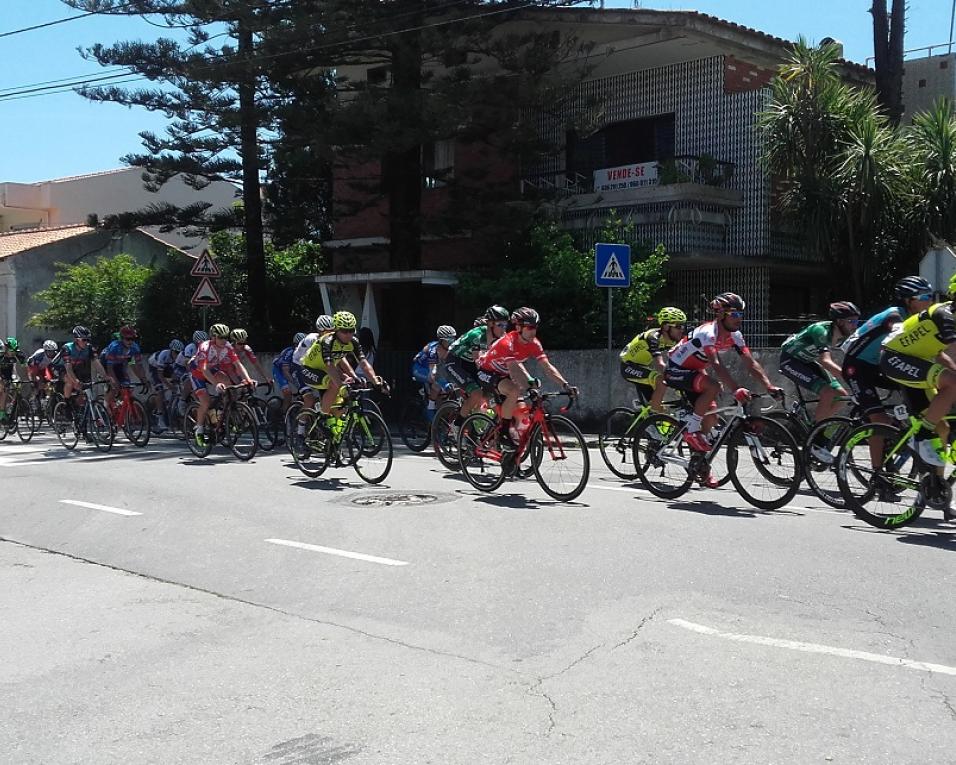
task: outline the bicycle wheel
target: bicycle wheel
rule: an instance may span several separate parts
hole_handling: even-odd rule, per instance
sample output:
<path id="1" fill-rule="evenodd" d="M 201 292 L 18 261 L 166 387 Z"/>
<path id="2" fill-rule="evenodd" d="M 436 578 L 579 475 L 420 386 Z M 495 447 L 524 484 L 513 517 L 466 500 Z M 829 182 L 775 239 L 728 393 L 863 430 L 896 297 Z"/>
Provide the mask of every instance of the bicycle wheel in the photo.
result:
<path id="1" fill-rule="evenodd" d="M 546 427 L 536 426 L 529 443 L 530 459 L 538 483 L 547 494 L 560 501 L 571 501 L 582 493 L 587 484 L 590 468 L 590 460 L 586 442 L 583 435 L 576 425 L 567 418 L 559 415 L 547 415 Z"/>
<path id="2" fill-rule="evenodd" d="M 31 441 L 38 428 L 37 418 L 35 414 L 32 410 L 28 402 L 21 398 L 17 398 L 15 410 L 16 420 L 16 428 L 18 436 L 22 442 L 27 443 Z"/>
<path id="3" fill-rule="evenodd" d="M 370 411 L 355 413 L 344 437 L 353 449 L 357 449 L 353 466 L 360 478 L 371 484 L 377 484 L 384 480 L 390 471 L 393 460 L 393 450 L 386 423 L 377 413 Z"/>
<path id="4" fill-rule="evenodd" d="M 198 403 L 192 402 L 188 407 L 183 422 L 183 430 L 187 446 L 192 453 L 197 457 L 201 459 L 207 457 L 211 451 L 214 443 L 214 436 L 208 429 L 204 435 L 199 435 L 197 419 Z"/>
<path id="5" fill-rule="evenodd" d="M 641 422 L 635 430 L 632 437 L 633 464 L 638 477 L 645 488 L 656 496 L 666 499 L 674 499 L 686 493 L 691 486 L 693 478 L 692 456 L 683 443 L 681 436 L 684 427 L 678 420 L 668 415 L 657 414 L 647 418 Z"/>
<path id="6" fill-rule="evenodd" d="M 930 500 L 934 500 L 937 493 L 945 494 L 947 490 L 937 485 L 935 473 L 920 478 L 915 452 L 910 443 L 900 443 L 904 433 L 900 428 L 887 424 L 871 423 L 859 425 L 848 433 L 837 458 L 836 475 L 843 500 L 856 517 L 870 525 L 882 529 L 895 529 L 910 523 L 920 516 Z M 873 468 L 873 461 L 879 462 L 879 467 Z"/>
<path id="7" fill-rule="evenodd" d="M 268 439 L 271 440 L 273 449 L 284 444 L 285 440 L 284 418 L 283 407 L 284 403 L 282 397 L 278 396 L 273 396 L 266 400 L 265 417 L 266 417 L 265 428 L 268 432 Z"/>
<path id="8" fill-rule="evenodd" d="M 779 420 L 756 416 L 739 423 L 727 439 L 727 463 L 733 484 L 742 498 L 759 509 L 770 510 L 779 508 L 791 501 L 798 491 L 802 475 L 800 449 L 793 435 Z"/>
<path id="9" fill-rule="evenodd" d="M 459 403 L 452 401 L 446 401 L 437 410 L 432 424 L 431 433 L 432 446 L 436 456 L 445 468 L 457 472 L 460 468 L 458 453 L 458 427 L 455 423 L 455 419 L 459 416 Z"/>
<path id="10" fill-rule="evenodd" d="M 331 441 L 323 423 L 324 417 L 312 409 L 300 407 L 298 414 L 291 424 L 292 434 L 288 438 L 288 446 L 297 468 L 307 476 L 317 479 L 329 465 L 331 453 Z M 297 432 L 299 426 L 302 426 L 302 434 Z"/>
<path id="11" fill-rule="evenodd" d="M 837 479 L 836 468 L 837 458 L 842 445 L 855 424 L 851 418 L 843 416 L 835 416 L 821 421 L 810 432 L 803 447 L 802 458 L 804 469 L 804 477 L 816 496 L 831 507 L 841 509 L 846 507 Z M 814 453 L 815 449 L 824 449 L 830 456 L 829 462 L 818 455 Z"/>
<path id="12" fill-rule="evenodd" d="M 76 428 L 76 424 L 69 404 L 65 401 L 61 401 L 54 407 L 54 411 L 52 419 L 52 426 L 55 434 L 60 442 L 66 449 L 71 451 L 75 449 L 78 442 L 79 435 Z"/>
<path id="13" fill-rule="evenodd" d="M 292 457 L 294 457 L 293 449 L 297 432 L 297 419 L 299 414 L 303 409 L 303 404 L 299 401 L 295 401 L 286 412 L 283 419 L 283 430 L 286 447 Z"/>
<path id="14" fill-rule="evenodd" d="M 630 480 L 636 479 L 638 475 L 633 463 L 634 456 L 633 449 L 633 434 L 638 425 L 638 414 L 635 410 L 625 407 L 620 407 L 611 410 L 606 416 L 600 430 L 599 441 L 599 447 L 601 455 L 606 465 L 614 474 L 623 479 Z"/>
<path id="15" fill-rule="evenodd" d="M 423 452 L 429 444 L 431 427 L 422 410 L 422 403 L 417 398 L 407 404 L 403 412 L 400 422 L 400 433 L 402 440 L 409 449 L 415 452 Z"/>
<path id="16" fill-rule="evenodd" d="M 149 443 L 151 432 L 150 422 L 145 408 L 142 403 L 135 399 L 130 399 L 123 425 L 123 431 L 129 441 L 138 447 L 143 448 Z"/>
<path id="17" fill-rule="evenodd" d="M 275 446 L 275 432 L 270 428 L 268 402 L 254 397 L 249 400 L 248 405 L 253 413 L 257 427 L 257 433 L 258 447 L 267 452 L 272 450 Z"/>
<path id="18" fill-rule="evenodd" d="M 100 451 L 107 452 L 112 448 L 115 438 L 115 427 L 105 405 L 99 401 L 93 401 L 87 404 L 88 415 L 86 425 L 87 433 L 93 441 L 96 448 Z"/>
<path id="19" fill-rule="evenodd" d="M 502 464 L 502 453 L 497 440 L 498 430 L 494 419 L 482 413 L 475 413 L 466 418 L 460 427 L 458 441 L 461 471 L 472 486 L 482 491 L 490 492 L 498 488 L 506 478 L 506 473 Z"/>
<path id="20" fill-rule="evenodd" d="M 243 402 L 237 402 L 230 405 L 225 424 L 225 428 L 229 435 L 229 448 L 235 457 L 241 461 L 250 461 L 257 452 L 259 439 L 256 417 L 250 406 Z"/>
<path id="21" fill-rule="evenodd" d="M 12 406 L 8 406 L 7 410 L 5 413 L 5 419 L 0 422 L 0 441 L 5 440 L 9 434 L 14 430 L 15 426 L 14 414 L 12 410 Z"/>

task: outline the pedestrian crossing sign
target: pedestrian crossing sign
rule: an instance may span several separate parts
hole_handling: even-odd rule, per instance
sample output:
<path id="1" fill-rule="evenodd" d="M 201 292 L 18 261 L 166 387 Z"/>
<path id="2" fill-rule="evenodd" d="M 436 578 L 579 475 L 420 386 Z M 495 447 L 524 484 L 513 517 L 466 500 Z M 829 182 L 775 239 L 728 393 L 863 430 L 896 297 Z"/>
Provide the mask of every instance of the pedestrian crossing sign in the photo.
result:
<path id="1" fill-rule="evenodd" d="M 209 250 L 204 250 L 202 254 L 194 263 L 189 274 L 200 278 L 207 277 L 214 278 L 222 276 L 218 265 L 212 257 Z"/>
<path id="2" fill-rule="evenodd" d="M 595 247 L 595 284 L 600 287 L 630 287 L 630 245 L 599 243 Z"/>

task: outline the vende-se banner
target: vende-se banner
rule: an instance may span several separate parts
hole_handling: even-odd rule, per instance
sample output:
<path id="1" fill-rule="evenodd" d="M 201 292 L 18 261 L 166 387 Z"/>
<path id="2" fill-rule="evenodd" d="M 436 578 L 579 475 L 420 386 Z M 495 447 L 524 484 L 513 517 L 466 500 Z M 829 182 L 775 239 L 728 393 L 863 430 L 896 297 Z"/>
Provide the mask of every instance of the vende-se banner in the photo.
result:
<path id="1" fill-rule="evenodd" d="M 595 191 L 605 191 L 618 190 L 658 184 L 658 162 L 645 162 L 610 168 L 595 170 L 593 174 Z"/>

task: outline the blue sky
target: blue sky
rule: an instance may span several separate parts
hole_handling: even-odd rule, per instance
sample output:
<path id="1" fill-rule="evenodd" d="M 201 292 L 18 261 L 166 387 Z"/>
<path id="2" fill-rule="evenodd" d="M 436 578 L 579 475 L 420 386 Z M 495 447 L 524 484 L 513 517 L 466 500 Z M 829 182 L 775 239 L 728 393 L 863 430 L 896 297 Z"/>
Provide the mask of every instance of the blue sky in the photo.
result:
<path id="1" fill-rule="evenodd" d="M 166 123 L 163 117 L 140 109 L 130 110 L 111 104 L 93 104 L 72 93 L 0 101 L 0 181 L 34 181 L 119 167 L 122 154 L 141 151 L 140 130 L 162 131 Z M 847 58 L 862 62 L 872 54 L 871 18 L 868 11 L 872 0 L 686 0 L 674 1 L 641 2 L 641 6 L 662 9 L 693 8 L 788 39 L 802 34 L 814 41 L 830 36 L 844 41 Z M 0 39 L 0 58 L 5 65 L 0 72 L 0 92 L 35 83 L 78 75 L 95 75 L 102 71 L 96 63 L 81 60 L 76 47 L 128 39 L 151 39 L 176 33 L 157 29 L 140 18 L 91 17 Z M 909 0 L 907 49 L 947 42 L 952 0 Z M 78 13 L 58 0 L 0 0 L 0 33 Z M 607 0 L 607 7 L 631 7 L 631 1 Z"/>

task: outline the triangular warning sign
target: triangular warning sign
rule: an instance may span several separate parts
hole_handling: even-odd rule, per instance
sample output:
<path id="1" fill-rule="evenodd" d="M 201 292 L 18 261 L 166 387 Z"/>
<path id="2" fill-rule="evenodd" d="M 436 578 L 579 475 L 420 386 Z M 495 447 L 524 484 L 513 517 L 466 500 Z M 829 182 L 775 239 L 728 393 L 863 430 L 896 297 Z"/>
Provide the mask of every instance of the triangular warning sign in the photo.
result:
<path id="1" fill-rule="evenodd" d="M 221 303 L 221 299 L 209 278 L 204 277 L 196 289 L 191 299 L 192 306 L 219 306 Z"/>
<path id="2" fill-rule="evenodd" d="M 618 260 L 616 255 L 612 253 L 606 265 L 601 277 L 602 280 L 617 281 L 625 281 L 626 279 L 619 261 Z"/>
<path id="3" fill-rule="evenodd" d="M 219 277 L 221 272 L 215 261 L 210 254 L 208 250 L 204 250 L 201 256 L 196 260 L 191 269 L 190 275 L 200 277 Z"/>

